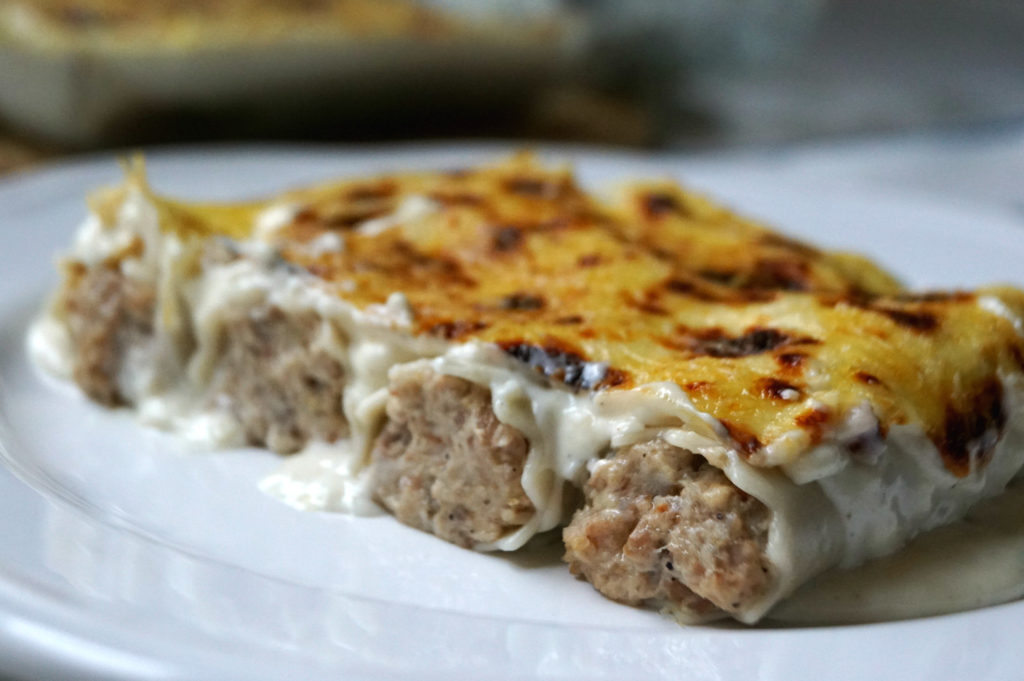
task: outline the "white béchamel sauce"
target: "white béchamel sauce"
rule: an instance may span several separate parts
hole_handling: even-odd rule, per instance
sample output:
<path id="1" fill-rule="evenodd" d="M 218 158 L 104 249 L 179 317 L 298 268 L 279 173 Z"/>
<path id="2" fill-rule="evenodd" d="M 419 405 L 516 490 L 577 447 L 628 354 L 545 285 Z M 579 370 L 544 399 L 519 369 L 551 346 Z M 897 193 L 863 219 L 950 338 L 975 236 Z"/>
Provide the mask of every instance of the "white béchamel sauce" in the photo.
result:
<path id="1" fill-rule="evenodd" d="M 964 519 L 924 534 L 899 551 L 848 570 L 834 569 L 820 575 L 776 606 L 766 617 L 770 621 L 809 625 L 864 623 L 944 614 L 1008 602 L 1024 597 L 1024 481 L 1014 481 L 1004 493 L 973 507 Z"/>

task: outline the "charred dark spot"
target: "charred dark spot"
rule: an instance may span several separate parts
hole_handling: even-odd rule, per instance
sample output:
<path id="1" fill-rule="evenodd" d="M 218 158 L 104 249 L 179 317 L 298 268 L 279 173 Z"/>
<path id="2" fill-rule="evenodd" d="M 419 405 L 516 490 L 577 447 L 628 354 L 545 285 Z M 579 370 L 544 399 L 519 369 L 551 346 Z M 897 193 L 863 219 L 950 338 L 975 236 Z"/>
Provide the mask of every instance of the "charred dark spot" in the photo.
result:
<path id="1" fill-rule="evenodd" d="M 837 306 L 846 305 L 863 308 L 871 308 L 882 297 L 856 288 L 844 293 L 824 293 L 818 296 L 818 301 L 824 306 Z"/>
<path id="2" fill-rule="evenodd" d="M 664 284 L 665 290 L 677 295 L 685 295 L 698 300 L 710 302 L 722 302 L 722 296 L 718 295 L 716 291 L 707 286 L 701 286 L 697 282 L 676 278 L 670 278 Z"/>
<path id="3" fill-rule="evenodd" d="M 696 291 L 697 288 L 693 282 L 677 279 L 670 279 L 665 284 L 666 289 L 674 293 L 681 294 L 691 294 Z"/>
<path id="4" fill-rule="evenodd" d="M 786 344 L 792 344 L 793 338 L 789 335 L 775 329 L 767 328 L 753 328 L 739 336 L 729 336 L 723 330 L 716 328 L 698 330 L 689 340 L 690 349 L 696 353 L 721 358 L 735 358 L 768 352 Z"/>
<path id="5" fill-rule="evenodd" d="M 394 242 L 389 250 L 390 261 L 382 262 L 360 261 L 357 265 L 357 270 L 363 267 L 373 270 L 381 270 L 403 275 L 407 277 L 422 277 L 426 280 L 441 278 L 448 283 L 471 287 L 476 286 L 477 282 L 466 273 L 459 262 L 446 256 L 424 253 L 406 241 L 400 240 Z"/>
<path id="6" fill-rule="evenodd" d="M 538 296 L 521 292 L 517 292 L 504 297 L 501 301 L 500 308 L 504 310 L 536 310 L 541 309 L 545 306 L 545 302 L 543 298 Z"/>
<path id="7" fill-rule="evenodd" d="M 663 248 L 655 246 L 652 246 L 649 251 L 651 255 L 660 260 L 667 263 L 675 263 L 677 258 L 675 254 Z"/>
<path id="8" fill-rule="evenodd" d="M 796 369 L 801 367 L 807 358 L 806 354 L 795 352 L 790 353 L 781 353 L 776 356 L 776 361 L 782 368 L 789 369 Z"/>
<path id="9" fill-rule="evenodd" d="M 570 316 L 560 317 L 554 320 L 555 324 L 568 325 L 573 325 L 583 323 L 584 319 L 581 315 L 571 315 Z"/>
<path id="10" fill-rule="evenodd" d="M 551 339 L 543 345 L 538 345 L 516 341 L 499 344 L 506 353 L 517 360 L 522 362 L 551 379 L 561 382 L 574 389 L 594 390 L 619 385 L 626 381 L 627 375 L 620 370 L 610 367 L 603 363 L 589 362 L 577 351 L 570 349 L 555 339 Z"/>
<path id="11" fill-rule="evenodd" d="M 451 282 L 470 287 L 476 286 L 477 282 L 471 277 L 464 272 L 461 266 L 457 261 L 447 258 L 436 258 L 435 261 L 437 270 L 440 275 Z"/>
<path id="12" fill-rule="evenodd" d="M 882 381 L 877 377 L 870 373 L 865 371 L 858 371 L 853 375 L 857 380 L 867 385 L 881 385 Z"/>
<path id="13" fill-rule="evenodd" d="M 658 287 L 649 289 L 638 295 L 634 293 L 623 293 L 622 298 L 626 305 L 633 308 L 649 314 L 661 316 L 668 315 L 668 311 L 661 302 L 661 291 Z"/>
<path id="14" fill-rule="evenodd" d="M 821 341 L 815 338 L 808 336 L 792 337 L 788 344 L 792 346 L 813 346 L 820 345 Z"/>
<path id="15" fill-rule="evenodd" d="M 885 315 L 898 324 L 920 332 L 927 332 L 935 330 L 939 324 L 938 318 L 933 314 L 926 311 L 912 311 L 883 307 L 875 307 L 871 309 Z"/>
<path id="16" fill-rule="evenodd" d="M 346 198 L 351 201 L 378 201 L 390 198 L 396 193 L 397 189 L 396 185 L 391 182 L 384 182 L 372 185 L 365 185 L 353 187 L 346 192 Z"/>
<path id="17" fill-rule="evenodd" d="M 810 409 L 796 417 L 795 421 L 800 426 L 806 428 L 818 425 L 827 422 L 829 418 L 829 414 L 826 410 L 813 408 L 815 409 Z"/>
<path id="18" fill-rule="evenodd" d="M 454 320 L 435 323 L 428 328 L 428 333 L 433 336 L 449 340 L 457 340 L 467 335 L 487 328 L 487 323 L 477 320 Z"/>
<path id="19" fill-rule="evenodd" d="M 837 304 L 844 303 L 883 315 L 900 325 L 918 332 L 929 332 L 935 330 L 939 325 L 939 319 L 935 314 L 925 309 L 906 309 L 894 306 L 894 299 L 883 299 L 867 297 L 851 296 L 843 298 L 832 301 Z"/>
<path id="20" fill-rule="evenodd" d="M 1024 352 L 1018 344 L 1012 343 L 1009 347 L 1011 355 L 1018 368 L 1024 373 Z"/>
<path id="21" fill-rule="evenodd" d="M 668 194 L 657 192 L 652 192 L 643 196 L 641 205 L 643 212 L 648 219 L 655 219 L 667 214 L 673 213 L 680 215 L 688 215 L 689 213 L 681 203 L 675 197 Z"/>
<path id="22" fill-rule="evenodd" d="M 295 215 L 293 219 L 296 223 L 302 223 L 319 222 L 319 215 L 314 208 L 308 206 L 299 210 Z"/>
<path id="23" fill-rule="evenodd" d="M 810 283 L 810 267 L 807 261 L 792 259 L 761 259 L 756 262 L 748 278 L 740 285 L 744 288 L 763 289 L 774 289 L 796 291 L 803 291 L 808 290 Z"/>
<path id="24" fill-rule="evenodd" d="M 668 315 L 668 310 L 659 304 L 653 301 L 639 300 L 627 296 L 625 300 L 629 306 L 642 312 L 653 315 L 662 316 Z"/>
<path id="25" fill-rule="evenodd" d="M 519 248 L 523 240 L 523 235 L 522 231 L 519 227 L 511 226 L 504 226 L 494 229 L 492 240 L 494 250 L 501 252 L 509 252 Z"/>
<path id="26" fill-rule="evenodd" d="M 580 267 L 589 268 L 597 265 L 601 263 L 602 259 L 601 255 L 595 253 L 581 256 L 577 262 Z"/>
<path id="27" fill-rule="evenodd" d="M 705 269 L 699 271 L 698 275 L 704 279 L 720 285 L 729 285 L 737 278 L 737 271 Z"/>
<path id="28" fill-rule="evenodd" d="M 739 447 L 742 453 L 749 456 L 754 453 L 762 447 L 761 443 L 753 433 L 743 427 L 723 419 L 719 420 L 726 429 L 730 436 L 736 443 Z"/>
<path id="29" fill-rule="evenodd" d="M 779 293 L 778 289 L 758 288 L 741 288 L 736 291 L 734 295 L 728 298 L 723 298 L 722 302 L 730 303 L 729 302 L 741 304 L 750 303 L 768 302 L 773 300 L 778 297 Z"/>
<path id="30" fill-rule="evenodd" d="M 818 408 L 812 408 L 798 415 L 795 419 L 796 425 L 809 432 L 812 443 L 817 444 L 821 439 L 824 427 L 830 418 L 830 412 L 824 409 Z"/>
<path id="31" fill-rule="evenodd" d="M 630 239 L 625 239 L 614 219 L 600 210 L 591 206 L 583 205 L 574 208 L 572 214 L 575 222 L 584 228 L 588 228 L 595 225 L 599 225 L 605 228 L 620 241 L 630 241 Z"/>
<path id="32" fill-rule="evenodd" d="M 905 292 L 894 295 L 893 299 L 901 302 L 910 303 L 953 302 L 969 302 L 975 300 L 975 295 L 969 292 L 959 291 L 927 291 L 923 292 Z"/>
<path id="33" fill-rule="evenodd" d="M 677 279 L 670 279 L 665 284 L 666 289 L 674 293 L 687 294 L 693 293 L 697 288 L 693 282 Z"/>
<path id="34" fill-rule="evenodd" d="M 663 285 L 665 290 L 678 295 L 685 295 L 701 301 L 739 304 L 771 301 L 777 292 L 765 289 L 725 287 L 706 280 L 688 280 L 676 277 L 666 280 Z"/>
<path id="35" fill-rule="evenodd" d="M 998 379 L 990 379 L 967 403 L 967 408 L 962 411 L 951 405 L 947 405 L 944 430 L 937 444 L 947 469 L 956 476 L 962 477 L 970 473 L 973 464 L 987 461 L 1002 435 L 1007 419 L 1003 398 L 1003 388 Z"/>
<path id="36" fill-rule="evenodd" d="M 385 215 L 390 212 L 390 206 L 374 204 L 367 206 L 352 206 L 340 211 L 321 216 L 321 221 L 328 228 L 350 229 L 362 223 Z"/>
<path id="37" fill-rule="evenodd" d="M 772 377 L 763 377 L 757 381 L 756 387 L 760 395 L 765 399 L 775 399 L 791 401 L 799 397 L 801 393 L 800 389 L 796 386 L 785 381 Z"/>

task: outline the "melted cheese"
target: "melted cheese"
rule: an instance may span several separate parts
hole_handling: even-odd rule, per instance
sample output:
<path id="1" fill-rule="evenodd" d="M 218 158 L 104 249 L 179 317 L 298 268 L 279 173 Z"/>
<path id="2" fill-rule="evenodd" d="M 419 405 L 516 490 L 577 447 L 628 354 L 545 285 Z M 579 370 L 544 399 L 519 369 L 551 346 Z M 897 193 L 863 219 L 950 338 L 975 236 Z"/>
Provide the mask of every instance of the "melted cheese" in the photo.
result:
<path id="1" fill-rule="evenodd" d="M 208 49 L 212 46 L 253 43 L 260 45 L 315 39 L 345 39 L 378 40 L 403 37 L 452 38 L 472 28 L 453 14 L 426 8 L 405 0 L 325 0 L 315 3 L 284 3 L 267 0 L 241 3 L 228 0 L 207 0 L 201 3 L 141 3 L 128 0 L 34 0 L 30 2 L 8 2 L 0 10 L 0 28 L 8 28 L 21 40 L 32 39 L 35 44 L 48 47 L 88 46 L 94 49 L 112 50 L 130 48 L 136 51 Z"/>
<path id="2" fill-rule="evenodd" d="M 220 337 L 236 311 L 269 305 L 290 313 L 313 311 L 322 321 L 313 346 L 338 359 L 348 377 L 343 406 L 353 436 L 333 445 L 317 443 L 264 483 L 264 489 L 301 508 L 368 512 L 365 461 L 381 422 L 389 375 L 421 365 L 489 387 L 496 417 L 524 433 L 531 446 L 521 482 L 537 512 L 525 526 L 483 549 L 511 550 L 564 521 L 563 484 L 580 485 L 609 449 L 657 438 L 700 454 L 772 511 L 767 554 L 778 576 L 772 589 L 740 615 L 753 622 L 801 584 L 832 565 L 852 566 L 896 550 L 913 536 L 961 518 L 977 500 L 998 494 L 1023 465 L 1020 333 L 1024 294 L 1003 288 L 975 295 L 877 297 L 895 289 L 891 278 L 866 263 L 830 256 L 724 213 L 674 194 L 670 216 L 654 215 L 652 221 L 676 220 L 670 240 L 585 196 L 564 172 L 544 171 L 518 158 L 497 168 L 448 175 L 426 174 L 382 178 L 297 191 L 273 203 L 211 207 L 173 203 L 154 197 L 137 176 L 127 187 L 100 198 L 70 257 L 85 264 L 114 263 L 128 276 L 155 283 L 159 300 L 157 341 L 130 364 L 124 389 L 145 419 L 215 444 L 237 444 L 241 436 L 227 411 L 209 397 Z M 40 358 L 65 353 L 58 311 L 52 308 L 35 333 Z M 757 284 L 765 263 L 815 293 L 784 292 Z M 232 238 L 237 258 L 202 263 L 202 249 L 212 238 Z M 727 286 L 715 268 L 740 246 L 755 257 L 736 260 Z"/>
<path id="3" fill-rule="evenodd" d="M 948 465 L 962 473 L 970 466 L 953 414 L 968 422 L 980 394 L 994 391 L 993 374 L 1014 372 L 1022 344 L 1012 321 L 1024 311 L 1024 294 L 1009 289 L 993 290 L 979 298 L 969 294 L 915 297 L 899 293 L 891 277 L 864 262 L 828 254 L 780 236 L 676 189 L 633 189 L 633 200 L 662 206 L 652 215 L 601 205 L 581 192 L 566 173 L 540 170 L 523 158 L 502 166 L 449 176 L 431 174 L 391 177 L 296 192 L 287 199 L 305 206 L 293 223 L 280 230 L 285 258 L 331 283 L 345 284 L 339 295 L 359 309 L 382 303 L 395 291 L 404 292 L 413 316 L 409 333 L 456 342 L 480 341 L 500 346 L 548 375 L 571 374 L 577 387 L 618 390 L 667 381 L 680 386 L 699 410 L 718 417 L 755 466 L 782 467 L 797 481 L 829 475 L 843 459 L 815 447 L 831 435 L 842 438 L 853 414 L 877 416 L 879 430 L 917 423 L 942 450 Z M 344 252 L 311 254 L 305 245 L 340 225 L 347 229 Z M 725 261 L 732 263 L 727 286 L 720 282 Z M 606 368 L 602 382 L 590 382 L 595 367 Z M 991 313 L 996 302 L 1004 313 Z"/>

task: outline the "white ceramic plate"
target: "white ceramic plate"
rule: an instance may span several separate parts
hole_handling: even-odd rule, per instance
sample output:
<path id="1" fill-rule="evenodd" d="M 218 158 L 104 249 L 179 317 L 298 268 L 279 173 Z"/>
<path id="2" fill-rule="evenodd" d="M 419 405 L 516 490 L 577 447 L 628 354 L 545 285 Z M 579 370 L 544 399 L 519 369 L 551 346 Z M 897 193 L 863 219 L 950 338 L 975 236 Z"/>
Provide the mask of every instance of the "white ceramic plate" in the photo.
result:
<path id="1" fill-rule="evenodd" d="M 192 452 L 172 436 L 138 427 L 127 415 L 96 407 L 37 373 L 25 356 L 25 329 L 55 281 L 52 262 L 84 214 L 83 196 L 89 189 L 119 177 L 114 158 L 100 158 L 11 179 L 0 185 L 0 674 L 31 678 L 246 680 L 320 678 L 721 679 L 926 678 L 932 681 L 1012 677 L 1024 663 L 1017 633 L 1024 602 L 953 615 L 877 625 L 807 628 L 679 627 L 665 618 L 605 601 L 560 565 L 556 540 L 520 556 L 473 554 L 402 526 L 388 517 L 363 518 L 297 512 L 259 493 L 255 483 L 279 463 L 274 455 L 258 451 Z M 972 286 L 996 280 L 1022 282 L 1024 230 L 1003 212 L 906 197 L 787 184 L 786 175 L 740 163 L 657 159 L 566 149 L 548 155 L 577 163 L 583 183 L 595 188 L 627 176 L 676 175 L 740 208 L 824 245 L 864 250 L 918 285 Z M 193 198 L 242 198 L 336 175 L 415 167 L 454 167 L 493 157 L 505 148 L 444 148 L 357 151 L 282 149 L 191 150 L 156 154 L 150 161 L 152 183 L 161 191 Z"/>

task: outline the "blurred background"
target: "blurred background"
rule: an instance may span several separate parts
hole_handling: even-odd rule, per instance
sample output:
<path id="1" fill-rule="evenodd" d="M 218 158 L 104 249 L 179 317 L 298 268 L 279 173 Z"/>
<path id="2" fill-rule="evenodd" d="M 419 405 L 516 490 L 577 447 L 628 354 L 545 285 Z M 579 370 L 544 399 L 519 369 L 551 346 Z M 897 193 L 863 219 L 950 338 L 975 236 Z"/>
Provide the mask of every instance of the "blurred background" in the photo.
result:
<path id="1" fill-rule="evenodd" d="M 702 151 L 773 148 L 790 143 L 813 144 L 905 134 L 961 134 L 975 130 L 1024 129 L 1024 2 L 1013 0 L 315 0 L 0 0 L 0 172 L 28 167 L 37 161 L 127 145 L 251 141 L 367 142 L 454 139 L 499 139 L 587 143 L 640 149 Z"/>

